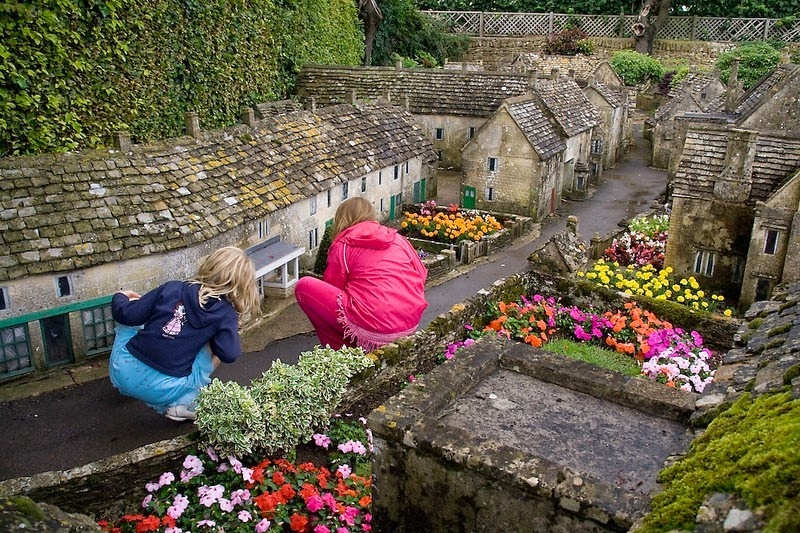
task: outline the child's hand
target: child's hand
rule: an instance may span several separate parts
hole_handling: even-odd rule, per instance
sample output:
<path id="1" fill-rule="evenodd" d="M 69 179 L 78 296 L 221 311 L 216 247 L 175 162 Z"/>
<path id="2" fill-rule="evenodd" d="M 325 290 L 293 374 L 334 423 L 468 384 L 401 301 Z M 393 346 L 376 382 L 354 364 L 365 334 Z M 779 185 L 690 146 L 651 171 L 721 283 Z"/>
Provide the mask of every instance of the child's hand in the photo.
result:
<path id="1" fill-rule="evenodd" d="M 128 297 L 129 300 L 138 300 L 140 297 L 140 295 L 134 291 L 130 290 L 120 290 L 119 292 L 123 294 Z"/>

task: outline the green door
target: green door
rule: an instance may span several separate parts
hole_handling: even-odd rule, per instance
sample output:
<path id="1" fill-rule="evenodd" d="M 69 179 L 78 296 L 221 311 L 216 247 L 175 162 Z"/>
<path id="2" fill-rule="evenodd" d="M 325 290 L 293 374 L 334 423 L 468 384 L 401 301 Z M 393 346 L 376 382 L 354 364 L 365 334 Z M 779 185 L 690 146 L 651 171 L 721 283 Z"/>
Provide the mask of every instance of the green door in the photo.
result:
<path id="1" fill-rule="evenodd" d="M 389 220 L 393 220 L 394 219 L 395 207 L 395 196 L 391 196 L 390 199 L 389 216 Z"/>
<path id="2" fill-rule="evenodd" d="M 422 202 L 422 198 L 420 192 L 421 188 L 420 184 L 422 183 L 418 181 L 413 184 L 413 203 L 420 203 Z"/>
<path id="3" fill-rule="evenodd" d="M 466 209 L 474 209 L 476 200 L 476 189 L 473 187 L 468 187 L 464 186 L 462 193 L 462 207 Z"/>
<path id="4" fill-rule="evenodd" d="M 420 202 L 422 202 L 426 201 L 426 179 L 424 178 L 420 180 L 420 193 L 421 197 Z"/>

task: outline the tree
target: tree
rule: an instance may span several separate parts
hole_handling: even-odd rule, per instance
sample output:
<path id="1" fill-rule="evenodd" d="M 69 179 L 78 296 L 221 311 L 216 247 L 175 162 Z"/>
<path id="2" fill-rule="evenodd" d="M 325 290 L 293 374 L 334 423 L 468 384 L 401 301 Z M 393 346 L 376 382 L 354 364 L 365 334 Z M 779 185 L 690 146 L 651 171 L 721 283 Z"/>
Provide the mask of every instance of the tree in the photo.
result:
<path id="1" fill-rule="evenodd" d="M 364 24 L 365 38 L 365 52 L 363 62 L 363 66 L 369 66 L 371 62 L 372 51 L 376 34 L 381 21 L 383 19 L 383 15 L 378 5 L 376 0 L 359 0 L 359 17 Z"/>
<path id="2" fill-rule="evenodd" d="M 639 53 L 651 55 L 656 34 L 665 26 L 672 0 L 647 0 L 643 6 L 635 23 L 633 24 L 632 31 L 635 39 L 634 50 Z"/>

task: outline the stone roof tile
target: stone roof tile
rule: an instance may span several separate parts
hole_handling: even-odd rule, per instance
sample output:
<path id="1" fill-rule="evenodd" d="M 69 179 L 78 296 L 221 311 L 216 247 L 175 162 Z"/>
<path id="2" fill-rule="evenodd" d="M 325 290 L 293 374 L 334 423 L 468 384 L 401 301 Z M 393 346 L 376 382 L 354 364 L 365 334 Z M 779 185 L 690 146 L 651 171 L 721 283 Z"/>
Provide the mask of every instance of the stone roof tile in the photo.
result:
<path id="1" fill-rule="evenodd" d="M 740 123 L 750 116 L 758 107 L 775 94 L 778 90 L 791 84 L 800 84 L 800 65 L 790 64 L 784 64 L 779 66 L 763 77 L 740 98 L 736 105 L 735 112 L 738 117 L 737 123 Z"/>
<path id="2" fill-rule="evenodd" d="M 535 86 L 535 90 L 569 138 L 599 125 L 600 119 L 598 111 L 578 85 L 573 79 L 562 77 L 556 80 L 538 80 Z"/>
<path id="3" fill-rule="evenodd" d="M 548 159 L 557 153 L 566 149 L 566 144 L 562 138 L 558 127 L 548 115 L 539 96 L 535 95 L 525 95 L 507 100 L 506 105 L 509 112 L 539 156 L 543 160 Z"/>
<path id="4" fill-rule="evenodd" d="M 207 134 L 202 140 L 182 138 L 161 145 L 137 146 L 129 153 L 111 151 L 0 159 L 0 257 L 4 258 L 0 281 L 38 273 L 70 270 L 193 245 L 267 214 L 331 186 L 418 156 L 429 163 L 437 159 L 431 143 L 404 109 L 394 106 L 344 106 L 331 107 L 316 113 L 300 112 L 268 118 L 256 123 L 254 128 L 239 126 Z"/>
<path id="5" fill-rule="evenodd" d="M 313 98 L 317 106 L 324 106 L 352 101 L 353 93 L 358 101 L 375 101 L 381 98 L 386 98 L 403 106 L 407 97 L 409 111 L 415 114 L 427 114 L 489 117 L 500 105 L 504 99 L 523 94 L 529 90 L 530 78 L 528 74 L 461 71 L 437 69 L 398 69 L 387 67 L 307 66 L 303 67 L 297 79 L 296 90 L 298 97 L 306 104 Z"/>

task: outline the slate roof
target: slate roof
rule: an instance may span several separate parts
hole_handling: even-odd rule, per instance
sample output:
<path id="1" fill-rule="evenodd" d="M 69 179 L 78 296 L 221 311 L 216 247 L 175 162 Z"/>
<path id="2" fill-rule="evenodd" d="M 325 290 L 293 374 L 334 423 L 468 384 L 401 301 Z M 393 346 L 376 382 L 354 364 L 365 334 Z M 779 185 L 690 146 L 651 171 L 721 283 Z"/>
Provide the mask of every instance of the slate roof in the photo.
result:
<path id="1" fill-rule="evenodd" d="M 612 87 L 604 83 L 595 80 L 592 86 L 612 107 L 621 107 L 623 104 L 623 90 L 619 87 Z"/>
<path id="2" fill-rule="evenodd" d="M 699 72 L 689 72 L 680 82 L 671 88 L 667 96 L 670 98 L 675 98 L 686 92 L 692 93 L 696 100 L 699 100 L 701 95 L 708 86 L 718 79 L 714 74 Z"/>
<path id="3" fill-rule="evenodd" d="M 535 86 L 535 92 L 539 95 L 567 136 L 571 137 L 579 134 L 600 124 L 600 117 L 598 111 L 578 85 L 573 79 L 562 77 L 556 80 L 538 80 Z"/>
<path id="4" fill-rule="evenodd" d="M 545 106 L 538 95 L 524 95 L 506 101 L 505 104 L 511 116 L 519 126 L 534 149 L 542 160 L 548 159 L 557 153 L 566 149 L 566 144 L 563 139 L 557 125 L 545 110 Z"/>
<path id="5" fill-rule="evenodd" d="M 734 111 L 737 116 L 737 123 L 741 123 L 754 113 L 757 108 L 781 89 L 792 84 L 796 86 L 800 85 L 800 65 L 792 64 L 783 64 L 778 67 L 763 77 L 752 87 L 742 95 L 738 102 Z"/>
<path id="6" fill-rule="evenodd" d="M 358 67 L 305 65 L 296 79 L 296 91 L 298 98 L 305 104 L 313 97 L 318 106 L 352 102 L 352 90 L 358 101 L 376 101 L 380 98 L 388 98 L 394 103 L 403 105 L 407 96 L 409 109 L 414 114 L 489 117 L 497 110 L 503 100 L 526 93 L 530 85 L 530 76 L 526 73 L 445 70 L 441 69 L 397 69 L 390 67 Z"/>
<path id="7" fill-rule="evenodd" d="M 317 113 L 303 112 L 282 115 L 257 122 L 254 128 L 239 126 L 206 134 L 205 139 L 182 138 L 160 146 L 135 146 L 131 152 L 101 151 L 54 156 L 0 158 L 0 281 L 51 272 L 66 271 L 182 248 L 201 242 L 349 179 L 417 157 L 431 163 L 437 157 L 432 145 L 406 110 L 390 105 L 357 107 L 345 105 L 325 109 Z"/>
<path id="8" fill-rule="evenodd" d="M 713 194 L 714 184 L 724 169 L 728 140 L 728 130 L 714 130 L 688 129 L 679 165 L 674 182 L 674 192 L 676 196 L 695 198 L 710 198 Z M 752 188 L 748 204 L 754 205 L 756 201 L 765 201 L 786 181 L 787 177 L 800 167 L 800 139 L 790 139 L 765 136 L 758 136 L 755 145 L 755 156 L 752 168 Z"/>

